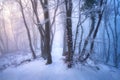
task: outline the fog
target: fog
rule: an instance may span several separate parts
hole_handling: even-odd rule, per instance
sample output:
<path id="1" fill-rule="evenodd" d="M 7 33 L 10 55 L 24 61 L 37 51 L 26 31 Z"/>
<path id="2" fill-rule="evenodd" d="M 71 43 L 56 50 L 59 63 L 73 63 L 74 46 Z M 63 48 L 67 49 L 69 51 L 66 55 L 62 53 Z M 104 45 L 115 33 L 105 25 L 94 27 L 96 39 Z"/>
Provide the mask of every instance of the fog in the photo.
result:
<path id="1" fill-rule="evenodd" d="M 21 12 L 19 3 L 15 0 L 0 0 L 0 54 L 3 55 L 9 53 L 14 53 L 18 51 L 30 51 L 29 42 L 27 32 L 24 23 L 23 18 Z M 97 59 L 103 61 L 106 59 L 105 56 L 108 50 L 109 45 L 110 47 L 110 62 L 113 62 L 113 57 L 115 49 L 114 48 L 114 44 L 118 44 L 117 48 L 118 56 L 120 56 L 120 33 L 120 26 L 119 28 L 120 23 L 119 18 L 120 20 L 120 16 L 117 17 L 117 37 L 117 41 L 118 42 L 114 43 L 115 31 L 111 31 L 115 29 L 114 26 L 114 14 L 113 7 L 110 6 L 114 4 L 112 2 L 107 5 L 107 7 L 106 12 L 103 17 L 104 17 L 101 22 L 100 27 L 95 40 L 94 39 L 95 44 L 93 53 L 92 55 Z M 36 25 L 37 23 L 35 19 L 35 15 L 33 12 L 31 4 L 29 0 L 22 0 L 24 12 L 25 14 L 25 18 L 29 27 L 30 35 L 31 33 L 32 45 L 35 51 L 36 50 L 40 50 L 41 45 L 40 42 L 41 37 L 39 33 L 38 29 Z M 53 26 L 52 29 L 54 33 L 53 46 L 52 50 L 57 47 L 59 48 L 63 48 L 64 42 L 64 22 L 65 24 L 64 14 L 63 14 L 59 12 L 64 11 L 64 7 L 61 5 L 58 10 L 57 12 L 56 21 L 55 21 Z M 84 42 L 89 32 L 91 23 L 89 16 L 88 17 L 84 22 L 85 17 L 86 18 L 85 14 L 87 13 L 82 13 L 82 10 L 81 13 L 81 21 L 84 21 L 82 25 L 83 27 L 83 34 L 81 46 L 82 48 L 84 44 Z M 72 29 L 73 35 L 73 41 L 75 38 L 75 33 L 78 21 L 78 15 L 79 10 L 77 6 L 79 5 L 77 1 L 78 0 L 74 1 L 73 2 L 73 8 L 72 21 L 73 31 Z M 49 9 L 51 22 L 52 22 L 54 15 L 54 8 L 55 2 L 52 0 L 50 0 Z M 40 22 L 44 25 L 45 22 L 44 19 L 42 8 L 39 2 L 38 4 L 38 12 L 40 20 Z M 110 22 L 107 23 L 107 26 L 111 26 L 112 30 L 109 27 L 108 31 L 109 30 L 110 44 L 108 43 L 108 39 L 106 31 L 104 26 L 106 25 L 104 24 L 106 20 Z M 82 28 L 79 28 L 79 34 L 76 46 L 78 47 L 79 45 L 80 39 L 82 32 Z M 89 37 L 90 38 L 88 42 L 92 42 L 93 40 Z M 87 50 L 88 52 L 90 51 L 88 46 Z M 78 49 L 76 49 L 76 53 L 78 53 Z M 97 21 L 96 20 L 95 25 L 97 25 Z M 120 11 L 119 9 L 118 11 Z"/>

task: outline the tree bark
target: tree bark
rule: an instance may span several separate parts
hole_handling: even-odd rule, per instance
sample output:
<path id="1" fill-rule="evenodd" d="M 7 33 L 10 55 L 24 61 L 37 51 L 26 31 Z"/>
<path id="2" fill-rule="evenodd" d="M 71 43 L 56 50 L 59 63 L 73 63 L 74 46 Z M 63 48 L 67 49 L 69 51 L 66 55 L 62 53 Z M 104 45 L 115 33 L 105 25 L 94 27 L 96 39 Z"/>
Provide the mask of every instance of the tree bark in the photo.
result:
<path id="1" fill-rule="evenodd" d="M 47 59 L 47 63 L 45 64 L 51 64 L 52 62 L 51 50 L 51 46 L 50 42 L 51 40 L 50 36 L 51 32 L 50 29 L 51 31 L 50 22 L 49 11 L 48 4 L 48 0 L 43 0 L 45 1 L 40 0 L 40 4 L 41 3 L 44 14 L 45 28 L 45 38 L 44 36 L 45 40 L 44 47 L 45 51 L 44 49 L 44 54 L 46 55 Z"/>
<path id="2" fill-rule="evenodd" d="M 66 27 L 67 33 L 67 37 L 68 41 L 67 39 L 68 47 L 68 59 L 67 57 L 68 64 L 68 68 L 71 68 L 73 64 L 73 54 L 74 50 L 73 52 L 73 46 L 72 33 L 72 18 L 71 20 L 72 14 L 72 0 L 65 0 L 66 12 Z"/>

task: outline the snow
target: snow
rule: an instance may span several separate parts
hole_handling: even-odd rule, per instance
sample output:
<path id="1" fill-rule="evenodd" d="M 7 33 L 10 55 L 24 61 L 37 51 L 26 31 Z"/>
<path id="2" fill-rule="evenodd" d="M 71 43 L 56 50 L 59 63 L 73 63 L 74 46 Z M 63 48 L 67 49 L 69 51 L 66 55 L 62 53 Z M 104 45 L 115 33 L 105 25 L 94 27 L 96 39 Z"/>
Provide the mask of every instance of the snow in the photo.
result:
<path id="1" fill-rule="evenodd" d="M 26 62 L 16 67 L 17 66 L 11 66 L 8 68 L 4 70 L 0 71 L 0 80 L 119 80 L 120 78 L 119 73 L 120 75 L 120 70 L 117 69 L 113 67 L 111 67 L 101 63 L 99 64 L 93 64 L 95 63 L 89 60 L 87 64 L 87 65 L 76 64 L 73 68 L 69 69 L 65 66 L 67 65 L 63 62 L 63 57 L 61 55 L 62 48 L 57 48 L 59 49 L 55 49 L 52 53 L 53 57 L 53 63 L 50 65 L 45 65 L 45 63 L 46 61 L 41 58 L 39 58 L 30 62 Z M 98 67 L 99 67 L 99 69 L 95 68 Z M 19 57 L 19 58 L 23 59 L 20 57 Z"/>
<path id="2" fill-rule="evenodd" d="M 24 51 L 18 51 L 14 53 L 8 53 L 4 55 L 0 56 L 0 70 L 2 70 L 10 66 L 15 66 L 19 65 L 22 61 L 31 59 L 32 57 L 31 58 L 32 54 L 29 52 L 24 52 L 26 51 L 22 52 Z M 24 57 L 23 58 L 23 56 L 24 56 Z"/>

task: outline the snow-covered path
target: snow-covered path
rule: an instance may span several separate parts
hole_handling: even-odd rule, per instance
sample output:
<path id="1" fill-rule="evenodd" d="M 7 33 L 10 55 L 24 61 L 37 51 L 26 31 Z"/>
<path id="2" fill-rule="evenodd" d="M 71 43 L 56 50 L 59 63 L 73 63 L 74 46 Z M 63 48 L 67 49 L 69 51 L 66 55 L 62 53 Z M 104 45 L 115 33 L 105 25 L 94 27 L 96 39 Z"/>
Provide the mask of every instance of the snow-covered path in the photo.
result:
<path id="1" fill-rule="evenodd" d="M 57 49 L 57 51 L 53 52 L 53 64 L 49 65 L 45 65 L 46 60 L 45 62 L 43 59 L 38 59 L 28 63 L 25 63 L 17 67 L 12 67 L 8 68 L 5 70 L 0 72 L 0 80 L 120 80 L 120 75 L 119 77 L 120 71 L 116 69 L 112 69 L 104 65 L 98 65 L 100 66 L 100 70 L 98 70 L 94 68 L 92 68 L 88 66 L 83 66 L 75 67 L 71 69 L 67 69 L 66 65 L 63 63 L 60 52 L 58 51 L 61 51 Z"/>

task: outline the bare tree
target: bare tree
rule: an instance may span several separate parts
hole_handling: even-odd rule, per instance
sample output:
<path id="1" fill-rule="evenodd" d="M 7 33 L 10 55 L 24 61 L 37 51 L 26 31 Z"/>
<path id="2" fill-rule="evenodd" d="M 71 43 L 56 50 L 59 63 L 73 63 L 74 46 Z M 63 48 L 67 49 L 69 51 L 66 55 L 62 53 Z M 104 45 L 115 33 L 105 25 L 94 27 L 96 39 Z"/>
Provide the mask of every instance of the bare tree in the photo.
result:
<path id="1" fill-rule="evenodd" d="M 91 15 L 90 16 L 91 23 L 89 32 L 84 42 L 83 47 L 80 54 L 79 59 L 81 62 L 85 61 L 87 59 L 89 55 L 89 53 L 88 55 L 86 50 L 86 49 L 88 45 L 88 41 L 89 41 L 91 36 L 92 36 L 95 26 L 95 20 L 96 14 L 95 16 L 95 11 L 93 10 L 94 11 L 89 11 L 91 12 L 87 11 L 90 13 L 85 16 Z M 95 2 L 94 0 L 93 0 L 94 2 L 86 1 L 84 5 L 86 5 L 82 7 L 85 7 L 86 10 L 93 9 L 94 9 L 94 5 L 92 5 L 96 3 Z M 86 57 L 82 57 L 85 55 Z M 79 52 L 80 52 L 80 51 L 79 50 Z M 87 55 L 86 55 L 86 54 L 87 54 Z"/>
<path id="2" fill-rule="evenodd" d="M 71 68 L 73 64 L 73 52 L 74 54 L 73 48 L 73 44 L 72 31 L 72 18 L 71 20 L 72 14 L 72 6 L 73 8 L 72 0 L 65 0 L 65 4 L 66 14 L 66 23 L 67 37 L 68 51 L 68 56 L 67 60 L 68 64 L 68 68 Z"/>
<path id="3" fill-rule="evenodd" d="M 49 10 L 48 5 L 49 7 L 49 2 L 50 1 L 46 0 L 41 1 L 43 0 L 39 0 L 40 4 L 41 4 L 44 16 L 44 23 L 43 25 L 40 21 L 39 15 L 37 14 L 39 14 L 38 9 L 39 4 L 38 6 L 38 0 L 31 0 L 32 6 L 33 11 L 35 15 L 36 23 L 37 26 L 40 34 L 40 40 L 41 38 L 40 44 L 41 42 L 41 53 L 43 58 L 46 59 L 47 59 L 47 63 L 45 64 L 51 64 L 52 63 L 52 59 L 51 54 L 53 41 L 55 32 L 55 26 L 53 31 L 53 28 L 52 28 L 55 21 L 58 8 L 59 4 L 58 6 L 59 0 L 57 0 L 55 8 L 54 13 L 52 20 L 51 19 L 49 15 Z"/>
<path id="4" fill-rule="evenodd" d="M 101 0 L 100 3 L 99 7 L 102 8 L 103 7 L 103 9 L 101 9 L 100 13 L 98 13 L 98 17 L 99 19 L 97 23 L 96 28 L 94 32 L 92 37 L 93 39 L 94 40 L 95 40 L 96 37 L 100 26 L 100 24 L 102 20 L 103 15 L 105 7 L 102 6 L 104 5 L 104 0 Z M 92 53 L 94 45 L 94 42 L 93 40 L 90 47 L 90 53 Z M 105 6 L 107 2 L 106 0 L 105 0 Z"/>
<path id="5" fill-rule="evenodd" d="M 115 55 L 114 60 L 115 66 L 118 67 L 118 56 L 117 58 L 118 54 L 118 41 L 117 28 L 117 21 L 118 11 L 118 7 L 119 3 L 115 0 L 114 0 L 113 5 L 114 3 L 114 29 L 115 39 L 114 43 L 115 41 L 115 48 L 114 46 L 115 50 L 114 57 Z"/>
<path id="6" fill-rule="evenodd" d="M 45 44 L 44 41 L 45 40 L 44 37 L 45 31 L 42 24 L 41 25 L 40 19 L 38 13 L 38 0 L 31 0 L 32 7 L 34 15 L 35 15 L 36 23 L 38 29 L 40 34 L 40 39 L 41 41 L 40 42 L 41 46 L 40 44 L 41 49 L 41 53 L 43 58 L 46 59 L 46 55 L 44 53 L 45 50 L 44 45 Z M 34 20 L 34 19 L 33 18 L 33 20 Z"/>
<path id="7" fill-rule="evenodd" d="M 33 59 L 37 58 L 36 57 L 32 44 L 31 37 L 28 25 L 27 26 L 27 21 L 26 20 L 24 11 L 22 1 L 20 0 L 17 2 L 19 3 L 22 15 L 25 27 L 26 28 L 28 37 L 30 49 L 32 53 Z"/>
<path id="8" fill-rule="evenodd" d="M 52 62 L 51 52 L 50 49 L 51 49 L 50 46 L 50 20 L 49 11 L 48 4 L 48 0 L 42 0 L 44 1 L 40 0 L 40 4 L 41 3 L 44 15 L 45 25 L 45 37 L 44 35 L 45 40 L 44 47 L 47 49 L 44 51 L 44 55 L 45 53 L 47 57 L 47 63 L 45 64 L 51 64 Z"/>

